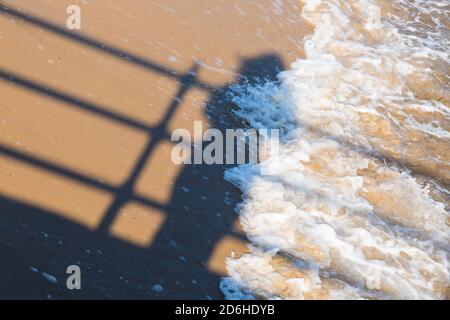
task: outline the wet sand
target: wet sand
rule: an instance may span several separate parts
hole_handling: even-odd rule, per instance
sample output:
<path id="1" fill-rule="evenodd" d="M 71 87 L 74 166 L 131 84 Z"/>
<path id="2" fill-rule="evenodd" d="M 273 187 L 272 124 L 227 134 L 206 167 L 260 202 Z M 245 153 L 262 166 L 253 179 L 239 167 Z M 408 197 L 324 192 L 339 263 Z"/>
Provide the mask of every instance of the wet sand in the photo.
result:
<path id="1" fill-rule="evenodd" d="M 311 29 L 300 17 L 300 8 L 296 0 L 279 8 L 270 1 L 161 1 L 140 1 L 13 0 L 0 2 L 0 224 L 0 298 L 76 299 L 81 298 L 222 299 L 218 281 L 226 272 L 224 262 L 233 250 L 237 255 L 246 250 L 246 239 L 240 230 L 235 206 L 241 199 L 241 192 L 223 179 L 224 166 L 191 165 L 177 166 L 170 161 L 170 133 L 177 128 L 193 129 L 194 120 L 203 121 L 205 130 L 208 126 L 220 129 L 242 127 L 242 123 L 230 115 L 231 106 L 224 97 L 229 86 L 246 78 L 251 81 L 258 76 L 272 77 L 302 55 L 302 39 Z M 66 7 L 77 3 L 81 9 L 81 31 L 70 31 L 65 27 Z M 82 269 L 82 289 L 70 291 L 66 287 L 66 268 L 74 263 Z M 55 284 L 42 274 L 50 274 L 58 280 Z"/>

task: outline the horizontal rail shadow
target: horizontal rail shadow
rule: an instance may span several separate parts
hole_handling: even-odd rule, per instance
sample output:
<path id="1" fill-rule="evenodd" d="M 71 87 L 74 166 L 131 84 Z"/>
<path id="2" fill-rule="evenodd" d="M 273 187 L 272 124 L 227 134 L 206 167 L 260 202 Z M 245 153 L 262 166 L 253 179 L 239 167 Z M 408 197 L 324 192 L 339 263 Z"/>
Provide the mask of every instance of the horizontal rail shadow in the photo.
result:
<path id="1" fill-rule="evenodd" d="M 106 107 L 96 105 L 71 95 L 50 87 L 42 85 L 32 81 L 28 80 L 23 77 L 0 68 L 0 78 L 7 82 L 18 85 L 22 87 L 43 95 L 53 98 L 72 105 L 81 109 L 95 114 L 109 119 L 111 120 L 137 129 L 152 132 L 154 128 L 140 121 L 132 119 L 116 113 L 108 111 Z"/>
<path id="2" fill-rule="evenodd" d="M 79 182 L 99 189 L 114 194 L 118 192 L 119 188 L 116 187 L 93 178 L 74 171 L 70 169 L 37 157 L 14 150 L 0 144 L 0 155 L 2 155 L 36 167 Z M 129 196 L 132 201 L 136 201 L 149 206 L 162 210 L 166 210 L 166 206 L 152 200 L 133 193 Z"/>
<path id="3" fill-rule="evenodd" d="M 90 37 L 70 32 L 54 24 L 37 17 L 25 13 L 0 3 L 0 14 L 9 15 L 31 24 L 47 30 L 72 40 L 108 54 L 125 61 L 145 68 L 168 77 L 181 81 L 183 77 L 178 71 L 159 65 L 149 60 L 130 53 Z M 196 80 L 192 85 L 199 88 L 207 90 L 213 90 L 214 86 Z"/>

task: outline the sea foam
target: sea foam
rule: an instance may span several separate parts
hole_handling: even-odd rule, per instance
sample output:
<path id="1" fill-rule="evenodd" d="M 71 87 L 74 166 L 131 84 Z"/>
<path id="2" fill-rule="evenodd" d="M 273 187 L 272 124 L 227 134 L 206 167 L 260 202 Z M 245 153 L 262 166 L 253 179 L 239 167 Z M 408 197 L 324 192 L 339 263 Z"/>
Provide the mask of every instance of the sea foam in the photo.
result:
<path id="1" fill-rule="evenodd" d="M 229 276 L 222 281 L 221 288 L 227 298 L 318 299 L 446 299 L 449 281 L 449 191 L 446 187 L 450 181 L 450 117 L 448 105 L 448 49 L 449 3 L 445 1 L 304 0 L 302 16 L 314 26 L 314 32 L 305 41 L 305 58 L 299 59 L 286 71 L 278 74 L 278 81 L 233 87 L 231 98 L 238 107 L 237 115 L 256 128 L 279 128 L 283 134 L 279 156 L 266 158 L 257 165 L 242 165 L 226 171 L 226 179 L 240 187 L 246 199 L 239 206 L 241 223 L 252 245 L 251 253 L 227 261 Z M 261 170 L 275 165 L 279 168 L 277 175 L 260 175 Z"/>

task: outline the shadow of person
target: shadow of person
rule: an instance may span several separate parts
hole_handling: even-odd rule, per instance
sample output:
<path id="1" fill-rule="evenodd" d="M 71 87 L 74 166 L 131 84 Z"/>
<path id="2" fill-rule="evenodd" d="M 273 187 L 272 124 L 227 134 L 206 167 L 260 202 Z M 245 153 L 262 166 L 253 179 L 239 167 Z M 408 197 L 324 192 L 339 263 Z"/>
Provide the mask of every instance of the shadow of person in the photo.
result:
<path id="1" fill-rule="evenodd" d="M 160 283 L 164 288 L 164 292 L 154 293 L 153 298 L 172 298 L 205 299 L 210 298 L 222 300 L 223 296 L 219 289 L 219 283 L 222 275 L 211 269 L 209 262 L 219 242 L 229 236 L 245 241 L 243 236 L 235 232 L 233 227 L 237 218 L 235 207 L 241 200 L 241 192 L 232 185 L 224 180 L 224 171 L 232 165 L 189 164 L 184 166 L 183 170 L 176 180 L 167 214 L 167 220 L 149 250 L 152 255 L 156 258 L 161 255 L 167 261 L 173 261 L 163 270 L 154 270 L 154 283 Z M 205 113 L 210 120 L 209 127 L 218 129 L 224 134 L 226 129 L 246 128 L 243 122 L 231 113 L 235 107 L 229 100 L 227 94 L 234 85 L 250 85 L 269 80 L 274 81 L 278 73 L 283 70 L 283 63 L 277 55 L 268 54 L 248 59 L 242 59 L 240 72 L 237 80 L 212 91 L 208 101 L 205 106 Z M 218 258 L 225 260 L 224 256 Z"/>
<path id="2" fill-rule="evenodd" d="M 245 241 L 243 236 L 233 231 L 237 215 L 234 208 L 241 198 L 240 191 L 224 180 L 224 172 L 228 165 L 186 165 L 175 182 L 170 202 L 165 210 L 167 219 L 150 247 L 140 247 L 101 231 L 88 229 L 67 219 L 58 212 L 47 209 L 0 194 L 0 233 L 4 235 L 0 242 L 0 253 L 7 258 L 8 263 L 0 263 L 0 298 L 54 299 L 163 299 L 223 299 L 219 287 L 221 275 L 209 263 L 218 244 L 228 237 Z M 276 55 L 265 55 L 250 59 L 243 59 L 239 77 L 235 81 L 212 91 L 205 107 L 205 113 L 211 120 L 209 126 L 223 131 L 243 127 L 241 121 L 233 116 L 232 111 L 235 106 L 226 99 L 232 85 L 254 84 L 265 79 L 273 80 L 284 67 Z M 82 268 L 82 289 L 70 291 L 66 286 L 66 267 L 74 263 Z M 47 281 L 46 273 L 50 273 L 57 282 Z M 223 262 L 228 254 L 223 253 L 217 257 Z M 53 169 L 47 165 L 45 169 Z"/>

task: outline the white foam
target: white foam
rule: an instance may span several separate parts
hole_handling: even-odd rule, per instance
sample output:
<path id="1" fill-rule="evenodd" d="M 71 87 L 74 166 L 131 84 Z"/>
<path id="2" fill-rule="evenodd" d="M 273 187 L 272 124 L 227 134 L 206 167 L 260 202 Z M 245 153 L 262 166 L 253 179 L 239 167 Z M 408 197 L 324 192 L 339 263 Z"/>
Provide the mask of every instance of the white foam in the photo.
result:
<path id="1" fill-rule="evenodd" d="M 233 87 L 232 99 L 240 107 L 236 114 L 245 119 L 255 128 L 281 128 L 283 133 L 278 159 L 269 158 L 260 164 L 239 166 L 226 172 L 226 179 L 240 187 L 246 197 L 240 208 L 241 224 L 255 248 L 252 253 L 228 261 L 229 277 L 220 285 L 227 298 L 242 298 L 251 295 L 268 298 L 384 298 L 431 299 L 444 298 L 449 279 L 449 216 L 443 199 L 431 195 L 430 188 L 449 178 L 449 133 L 444 124 L 450 120 L 448 107 L 438 99 L 439 90 L 429 93 L 427 99 L 418 97 L 417 87 L 424 83 L 435 85 L 435 64 L 448 58 L 430 39 L 415 41 L 389 21 L 391 7 L 373 0 L 306 0 L 302 12 L 303 17 L 315 26 L 315 31 L 305 42 L 306 59 L 297 59 L 290 70 L 280 74 L 277 82 L 267 82 L 260 85 Z M 272 165 L 275 160 L 280 168 L 276 176 L 261 176 L 260 170 Z M 427 175 L 425 185 L 411 168 Z M 433 1 L 433 13 L 440 8 L 440 1 Z M 434 36 L 441 32 L 436 22 Z M 416 3 L 415 8 L 430 8 Z M 438 187 L 432 193 L 442 194 Z M 279 256 L 289 257 L 280 261 Z"/>

